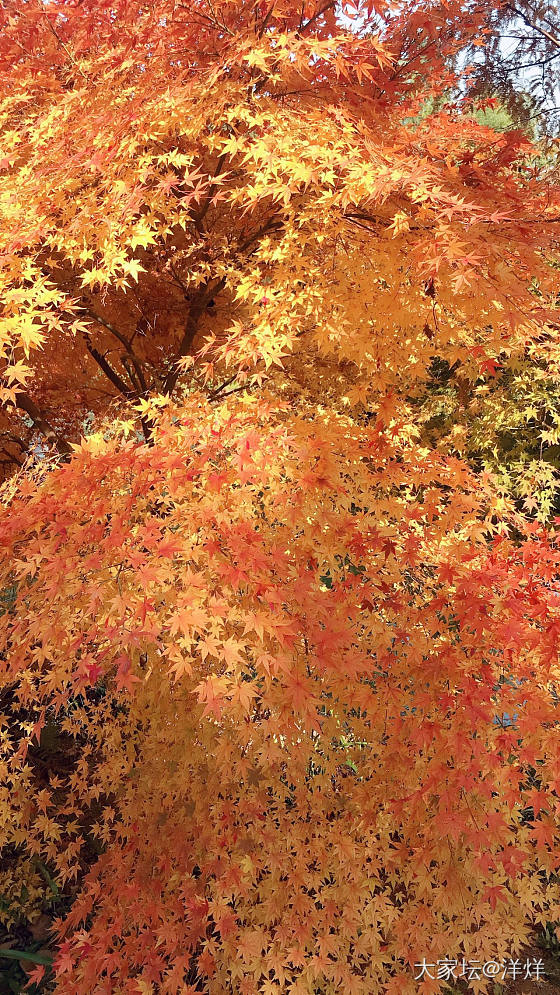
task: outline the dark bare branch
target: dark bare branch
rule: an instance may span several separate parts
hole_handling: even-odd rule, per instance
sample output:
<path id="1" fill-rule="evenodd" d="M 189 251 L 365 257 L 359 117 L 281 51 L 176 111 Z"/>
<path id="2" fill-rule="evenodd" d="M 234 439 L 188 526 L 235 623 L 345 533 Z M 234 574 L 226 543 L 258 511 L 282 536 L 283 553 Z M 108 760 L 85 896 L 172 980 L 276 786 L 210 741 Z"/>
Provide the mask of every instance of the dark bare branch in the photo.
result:
<path id="1" fill-rule="evenodd" d="M 17 392 L 15 401 L 16 407 L 25 412 L 31 419 L 35 428 L 42 434 L 49 443 L 54 445 L 59 453 L 64 456 L 68 456 L 72 451 L 68 442 L 58 434 L 48 420 L 46 416 L 33 401 L 30 396 L 22 392 Z"/>
<path id="2" fill-rule="evenodd" d="M 138 382 L 142 391 L 146 391 L 147 387 L 142 366 L 128 339 L 112 324 L 105 319 L 88 308 L 84 308 L 85 313 L 93 320 L 107 329 L 125 348 L 135 369 Z"/>
<path id="3" fill-rule="evenodd" d="M 191 212 L 191 218 L 195 226 L 200 233 L 203 233 L 202 224 L 209 208 L 213 196 L 216 190 L 217 184 L 215 181 L 210 187 L 204 202 L 198 212 Z M 227 158 L 226 152 L 219 158 L 214 175 L 216 179 L 222 172 L 223 166 Z"/>
<path id="4" fill-rule="evenodd" d="M 135 399 L 137 396 L 137 391 L 128 388 L 126 384 L 105 358 L 92 344 L 89 335 L 84 336 L 87 350 L 98 365 L 110 381 L 122 395 L 128 399 Z"/>
<path id="5" fill-rule="evenodd" d="M 211 301 L 225 287 L 226 279 L 222 278 L 214 284 L 205 283 L 198 291 L 190 306 L 184 332 L 172 368 L 164 380 L 163 389 L 163 394 L 170 394 L 176 385 L 180 372 L 177 364 L 179 360 L 189 354 L 197 333 L 200 319 Z"/>
<path id="6" fill-rule="evenodd" d="M 537 33 L 544 37 L 553 44 L 560 49 L 560 39 L 554 36 L 554 35 L 541 25 L 531 20 L 526 13 L 511 3 L 506 3 L 505 7 L 518 17 L 529 27 Z"/>

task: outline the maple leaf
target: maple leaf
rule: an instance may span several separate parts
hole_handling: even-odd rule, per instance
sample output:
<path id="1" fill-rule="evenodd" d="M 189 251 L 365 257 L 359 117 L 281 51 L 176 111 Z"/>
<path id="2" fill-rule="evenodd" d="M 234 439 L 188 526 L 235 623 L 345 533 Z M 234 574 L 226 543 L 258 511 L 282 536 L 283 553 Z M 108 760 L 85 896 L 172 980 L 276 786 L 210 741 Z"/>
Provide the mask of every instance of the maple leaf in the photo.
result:
<path id="1" fill-rule="evenodd" d="M 24 386 L 29 378 L 33 373 L 33 369 L 20 360 L 13 364 L 9 365 L 5 368 L 4 375 L 8 383 L 11 385 L 15 382 Z M 27 336 L 26 342 L 28 345 L 29 339 Z"/>
<path id="2" fill-rule="evenodd" d="M 243 646 L 230 637 L 221 644 L 219 652 L 225 661 L 228 667 L 232 667 L 243 660 L 241 659 L 240 652 Z"/>
<path id="3" fill-rule="evenodd" d="M 207 614 L 201 609 L 194 606 L 185 605 L 177 610 L 172 617 L 169 628 L 170 633 L 174 635 L 179 631 L 187 634 L 191 629 L 201 631 L 207 627 L 208 621 Z"/>
<path id="4" fill-rule="evenodd" d="M 128 657 L 122 656 L 115 661 L 118 665 L 117 672 L 115 678 L 115 686 L 118 691 L 125 690 L 132 695 L 134 684 L 140 683 L 140 679 L 132 674 L 130 661 Z"/>

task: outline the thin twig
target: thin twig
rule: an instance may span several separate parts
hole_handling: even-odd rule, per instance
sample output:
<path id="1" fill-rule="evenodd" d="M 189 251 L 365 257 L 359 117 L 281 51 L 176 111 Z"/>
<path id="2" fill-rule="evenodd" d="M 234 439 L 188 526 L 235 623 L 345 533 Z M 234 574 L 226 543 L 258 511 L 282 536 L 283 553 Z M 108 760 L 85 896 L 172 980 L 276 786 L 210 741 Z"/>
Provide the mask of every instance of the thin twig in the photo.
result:
<path id="1" fill-rule="evenodd" d="M 71 62 L 76 68 L 83 78 L 87 79 L 86 75 L 78 65 L 71 51 L 59 35 L 46 13 L 43 10 L 43 14 L 52 33 L 67 55 Z"/>
<path id="2" fill-rule="evenodd" d="M 544 28 L 531 21 L 525 13 L 510 3 L 506 3 L 505 6 L 508 9 L 518 17 L 520 17 L 527 26 L 549 40 L 558 48 L 560 48 L 560 40 L 557 38 Z"/>

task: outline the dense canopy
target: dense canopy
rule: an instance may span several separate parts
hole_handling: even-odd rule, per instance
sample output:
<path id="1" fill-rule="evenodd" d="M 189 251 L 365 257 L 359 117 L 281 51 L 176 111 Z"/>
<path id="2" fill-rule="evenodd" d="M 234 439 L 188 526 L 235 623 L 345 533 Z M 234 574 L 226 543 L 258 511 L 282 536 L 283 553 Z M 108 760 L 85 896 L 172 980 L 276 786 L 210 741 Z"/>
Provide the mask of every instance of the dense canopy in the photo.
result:
<path id="1" fill-rule="evenodd" d="M 486 124 L 470 88 L 477 79 L 460 54 L 484 42 L 494 4 L 418 0 L 336 3 L 212 1 L 6 0 L 0 13 L 0 441 L 5 479 L 0 510 L 0 745 L 0 841 L 7 859 L 2 890 L 26 875 L 30 919 L 55 887 L 71 899 L 60 915 L 53 975 L 56 995 L 434 993 L 445 990 L 445 977 L 415 980 L 421 960 L 499 960 L 519 950 L 535 925 L 560 920 L 558 684 L 560 621 L 556 464 L 560 430 L 558 289 L 560 197 L 556 151 L 515 128 L 498 133 Z M 483 976 L 468 981 L 473 991 L 492 990 Z"/>

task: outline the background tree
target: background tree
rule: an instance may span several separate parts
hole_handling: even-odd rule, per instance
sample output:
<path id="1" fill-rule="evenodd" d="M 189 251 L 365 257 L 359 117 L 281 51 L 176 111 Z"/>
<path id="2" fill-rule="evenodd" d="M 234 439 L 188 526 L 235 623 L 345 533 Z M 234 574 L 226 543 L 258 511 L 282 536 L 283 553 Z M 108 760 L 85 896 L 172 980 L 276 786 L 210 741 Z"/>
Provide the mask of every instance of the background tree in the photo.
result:
<path id="1" fill-rule="evenodd" d="M 521 126 L 538 122 L 541 133 L 556 135 L 560 124 L 560 93 L 558 83 L 558 59 L 560 55 L 560 8 L 556 0 L 521 0 L 521 2 L 497 4 L 490 14 L 485 35 L 468 48 L 468 55 L 475 67 L 475 89 L 483 95 L 499 98 Z"/>

